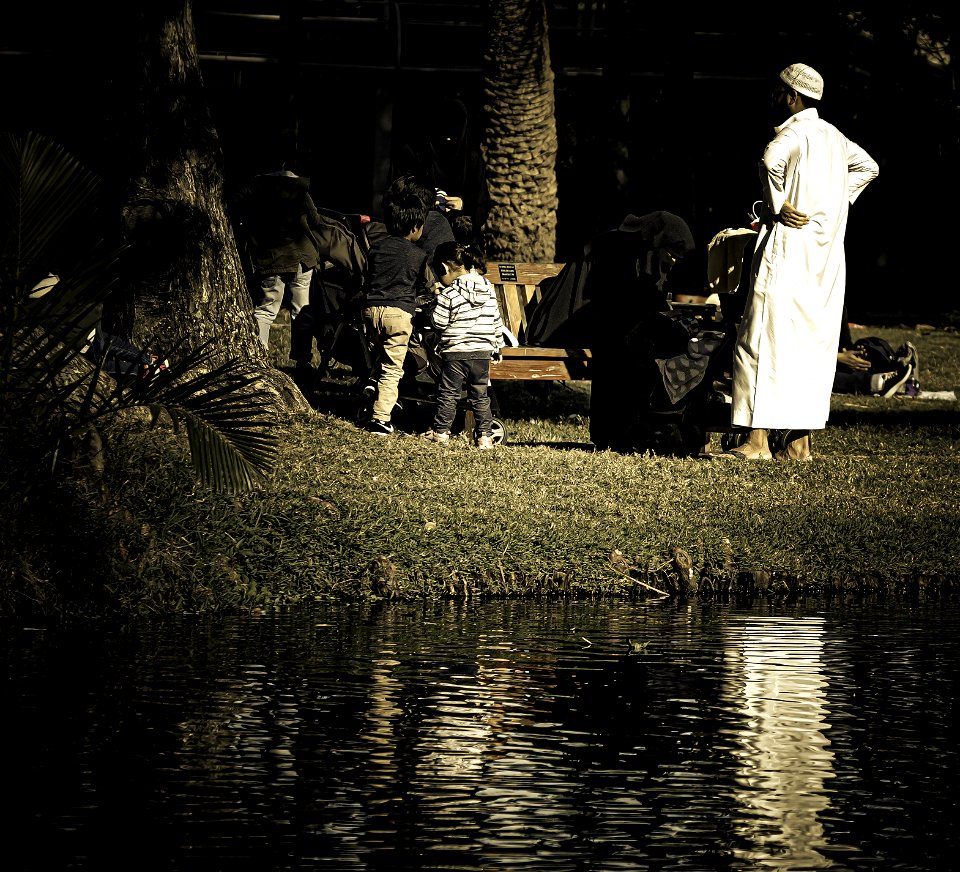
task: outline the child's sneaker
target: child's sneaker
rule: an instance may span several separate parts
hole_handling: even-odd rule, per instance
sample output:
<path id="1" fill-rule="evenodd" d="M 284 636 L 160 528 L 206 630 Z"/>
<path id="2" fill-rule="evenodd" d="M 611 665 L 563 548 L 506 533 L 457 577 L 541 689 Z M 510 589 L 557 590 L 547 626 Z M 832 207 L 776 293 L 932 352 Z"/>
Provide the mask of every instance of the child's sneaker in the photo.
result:
<path id="1" fill-rule="evenodd" d="M 438 432 L 431 430 L 423 434 L 422 436 L 425 440 L 434 442 L 440 444 L 445 444 L 450 442 L 450 434 L 446 432 Z"/>
<path id="2" fill-rule="evenodd" d="M 391 423 L 374 420 L 371 420 L 365 429 L 369 432 L 375 435 L 390 435 L 394 433 L 394 429 Z"/>
<path id="3" fill-rule="evenodd" d="M 494 447 L 492 436 L 485 434 L 478 437 L 477 442 L 477 448 L 485 450 L 493 449 Z"/>

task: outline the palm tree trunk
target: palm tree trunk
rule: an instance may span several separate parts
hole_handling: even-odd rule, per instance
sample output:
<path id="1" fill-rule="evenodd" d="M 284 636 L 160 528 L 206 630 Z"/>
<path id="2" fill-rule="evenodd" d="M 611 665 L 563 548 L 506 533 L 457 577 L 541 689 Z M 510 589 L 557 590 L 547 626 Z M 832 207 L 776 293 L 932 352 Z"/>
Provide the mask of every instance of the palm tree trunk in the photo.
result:
<path id="1" fill-rule="evenodd" d="M 259 358 L 252 317 L 252 304 L 245 286 L 240 259 L 223 204 L 222 150 L 204 98 L 189 0 L 143 4 L 138 30 L 141 77 L 137 83 L 137 105 L 128 132 L 130 182 L 123 211 L 127 241 L 134 245 L 128 278 L 135 283 L 133 340 L 142 341 L 155 336 L 170 342 L 188 337 L 192 346 L 210 339 L 250 359 Z"/>
<path id="2" fill-rule="evenodd" d="M 124 204 L 124 230 L 132 248 L 126 271 L 127 292 L 122 302 L 133 342 L 163 348 L 185 341 L 187 351 L 209 340 L 216 351 L 260 369 L 281 405 L 307 411 L 309 405 L 287 376 L 269 366 L 256 333 L 252 301 L 233 231 L 224 205 L 223 151 L 203 91 L 190 0 L 158 0 L 141 6 L 136 31 L 140 46 L 135 111 L 129 121 L 129 185 Z"/>
<path id="3" fill-rule="evenodd" d="M 485 128 L 482 150 L 486 166 L 491 205 L 485 237 L 487 255 L 493 260 L 541 262 L 555 260 L 558 199 L 556 175 L 557 131 L 554 110 L 554 76 L 550 62 L 546 0 L 489 0 L 488 42 L 485 54 L 484 96 Z"/>

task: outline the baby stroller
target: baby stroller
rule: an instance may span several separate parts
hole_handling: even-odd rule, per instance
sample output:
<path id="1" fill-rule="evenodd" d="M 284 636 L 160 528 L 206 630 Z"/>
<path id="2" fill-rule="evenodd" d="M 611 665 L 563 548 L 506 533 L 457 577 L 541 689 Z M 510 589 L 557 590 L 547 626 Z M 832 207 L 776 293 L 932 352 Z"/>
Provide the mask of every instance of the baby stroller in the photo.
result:
<path id="1" fill-rule="evenodd" d="M 312 391 L 329 373 L 335 361 L 353 371 L 364 371 L 368 364 L 364 357 L 365 350 L 359 316 L 359 299 L 370 245 L 385 228 L 364 215 L 343 213 L 317 206 L 321 221 L 311 227 L 319 254 L 319 262 L 313 272 L 308 303 L 290 323 L 290 358 L 297 361 L 312 361 L 315 342 L 319 355 L 319 364 L 315 370 L 308 366 L 309 380 L 304 383 L 298 372 L 298 384 Z"/>
<path id="2" fill-rule="evenodd" d="M 655 316 L 661 319 L 660 353 L 653 360 L 659 371 L 647 407 L 647 448 L 655 453 L 688 456 L 699 454 L 706 447 L 712 433 L 719 433 L 722 451 L 728 451 L 743 445 L 747 438 L 747 431 L 733 426 L 731 418 L 733 359 L 738 327 L 751 289 L 753 255 L 759 234 L 752 227 L 723 229 L 711 239 L 707 251 L 708 288 L 716 293 L 721 306 L 668 302 L 666 311 Z M 794 437 L 794 431 L 774 429 L 768 434 L 772 453 L 784 450 Z"/>

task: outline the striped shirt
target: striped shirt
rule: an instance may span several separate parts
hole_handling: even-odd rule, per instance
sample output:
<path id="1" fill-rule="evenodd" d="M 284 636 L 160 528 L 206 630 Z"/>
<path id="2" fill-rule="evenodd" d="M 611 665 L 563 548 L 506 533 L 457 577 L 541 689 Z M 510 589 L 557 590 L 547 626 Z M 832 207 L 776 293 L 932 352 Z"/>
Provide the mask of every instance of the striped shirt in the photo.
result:
<path id="1" fill-rule="evenodd" d="M 455 279 L 454 283 L 440 292 L 432 316 L 433 325 L 440 334 L 438 348 L 441 354 L 448 358 L 471 359 L 489 357 L 492 353 L 499 352 L 503 345 L 503 325 L 493 285 L 484 276 L 471 271 Z"/>

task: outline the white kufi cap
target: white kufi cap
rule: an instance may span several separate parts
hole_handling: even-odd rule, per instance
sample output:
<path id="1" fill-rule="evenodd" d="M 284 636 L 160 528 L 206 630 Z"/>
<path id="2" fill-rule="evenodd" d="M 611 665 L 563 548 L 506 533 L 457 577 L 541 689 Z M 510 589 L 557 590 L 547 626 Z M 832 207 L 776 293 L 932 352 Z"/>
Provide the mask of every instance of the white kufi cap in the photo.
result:
<path id="1" fill-rule="evenodd" d="M 824 84 L 822 76 L 810 66 L 800 63 L 796 63 L 789 66 L 780 73 L 780 79 L 791 88 L 801 94 L 818 100 L 822 99 Z"/>

